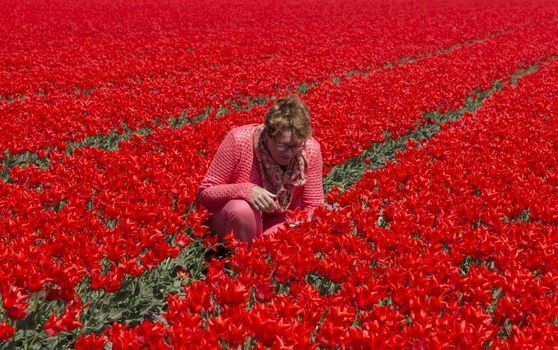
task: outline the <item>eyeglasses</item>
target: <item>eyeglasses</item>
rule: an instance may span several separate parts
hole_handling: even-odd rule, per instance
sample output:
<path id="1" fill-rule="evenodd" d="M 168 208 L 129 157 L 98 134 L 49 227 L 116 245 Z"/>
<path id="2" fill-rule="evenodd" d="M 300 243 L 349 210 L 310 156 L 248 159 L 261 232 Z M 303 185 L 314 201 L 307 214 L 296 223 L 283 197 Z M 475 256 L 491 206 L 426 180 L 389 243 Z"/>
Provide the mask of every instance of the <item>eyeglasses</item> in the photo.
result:
<path id="1" fill-rule="evenodd" d="M 298 153 L 305 149 L 306 145 L 306 141 L 305 140 L 303 144 L 297 145 L 290 145 L 282 143 L 277 142 L 274 137 L 270 137 L 272 138 L 274 143 L 277 150 L 281 152 L 286 152 L 291 149 L 294 153 Z"/>

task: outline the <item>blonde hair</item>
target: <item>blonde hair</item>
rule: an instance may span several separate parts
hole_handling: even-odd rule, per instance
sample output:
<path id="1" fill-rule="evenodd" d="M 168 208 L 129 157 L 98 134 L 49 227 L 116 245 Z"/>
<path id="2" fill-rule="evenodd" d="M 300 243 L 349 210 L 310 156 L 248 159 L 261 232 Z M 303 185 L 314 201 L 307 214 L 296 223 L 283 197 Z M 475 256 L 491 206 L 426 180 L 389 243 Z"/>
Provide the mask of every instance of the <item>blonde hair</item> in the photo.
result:
<path id="1" fill-rule="evenodd" d="M 265 128 L 267 133 L 273 138 L 285 129 L 292 129 L 292 140 L 297 143 L 299 143 L 311 136 L 312 130 L 308 108 L 298 95 L 288 95 L 288 96 L 278 99 L 265 116 Z"/>

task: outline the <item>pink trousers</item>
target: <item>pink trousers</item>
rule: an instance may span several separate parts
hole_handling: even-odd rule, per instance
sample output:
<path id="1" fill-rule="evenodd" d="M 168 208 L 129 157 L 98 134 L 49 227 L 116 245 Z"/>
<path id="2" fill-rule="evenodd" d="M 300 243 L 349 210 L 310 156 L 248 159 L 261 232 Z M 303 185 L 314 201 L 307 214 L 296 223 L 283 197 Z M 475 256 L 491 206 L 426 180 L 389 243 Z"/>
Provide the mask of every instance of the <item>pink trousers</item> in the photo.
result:
<path id="1" fill-rule="evenodd" d="M 285 221 L 285 213 L 281 214 L 264 219 L 262 217 L 262 212 L 253 208 L 247 201 L 240 199 L 229 200 L 222 208 L 210 210 L 213 214 L 210 225 L 211 231 L 221 237 L 232 230 L 240 241 L 251 242 L 254 238 L 274 233 Z"/>

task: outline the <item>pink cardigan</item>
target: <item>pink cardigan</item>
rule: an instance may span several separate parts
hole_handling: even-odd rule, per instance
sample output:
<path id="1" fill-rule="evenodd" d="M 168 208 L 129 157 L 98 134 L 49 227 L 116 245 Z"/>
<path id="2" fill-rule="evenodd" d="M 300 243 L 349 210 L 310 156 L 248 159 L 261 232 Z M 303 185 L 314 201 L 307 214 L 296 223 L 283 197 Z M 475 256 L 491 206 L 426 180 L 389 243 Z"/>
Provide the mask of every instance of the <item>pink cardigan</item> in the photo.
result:
<path id="1" fill-rule="evenodd" d="M 208 209 L 216 209 L 223 206 L 231 199 L 243 199 L 249 202 L 252 194 L 252 190 L 255 185 L 263 186 L 259 167 L 255 157 L 252 142 L 252 130 L 258 124 L 250 124 L 234 128 L 229 131 L 219 148 L 198 190 L 197 197 L 198 202 Z M 296 208 L 311 209 L 324 204 L 324 198 L 322 182 L 322 172 L 323 164 L 320 145 L 314 138 L 310 137 L 306 143 L 306 151 L 308 158 L 308 171 L 306 184 L 294 189 L 293 197 L 288 209 L 292 210 Z"/>

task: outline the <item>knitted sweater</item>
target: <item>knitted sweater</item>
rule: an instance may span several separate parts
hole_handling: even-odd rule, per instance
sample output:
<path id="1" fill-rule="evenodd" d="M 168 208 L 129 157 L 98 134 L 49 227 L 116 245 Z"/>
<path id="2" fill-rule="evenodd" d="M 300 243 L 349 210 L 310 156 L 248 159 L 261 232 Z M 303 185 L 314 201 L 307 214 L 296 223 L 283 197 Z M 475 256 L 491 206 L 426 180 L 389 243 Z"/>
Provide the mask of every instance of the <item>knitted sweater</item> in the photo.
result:
<path id="1" fill-rule="evenodd" d="M 253 187 L 257 185 L 263 188 L 261 174 L 253 149 L 252 132 L 256 124 L 250 124 L 234 128 L 229 131 L 219 148 L 198 190 L 197 197 L 198 202 L 208 209 L 214 209 L 224 206 L 230 199 L 243 199 L 250 202 Z M 310 137 L 306 143 L 306 150 L 308 165 L 307 182 L 303 185 L 294 189 L 292 199 L 288 209 L 292 211 L 296 208 L 311 209 L 324 204 L 324 198 L 322 182 L 322 172 L 323 164 L 320 145 L 314 138 Z"/>

